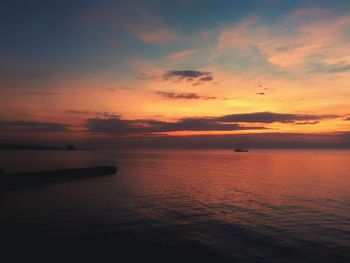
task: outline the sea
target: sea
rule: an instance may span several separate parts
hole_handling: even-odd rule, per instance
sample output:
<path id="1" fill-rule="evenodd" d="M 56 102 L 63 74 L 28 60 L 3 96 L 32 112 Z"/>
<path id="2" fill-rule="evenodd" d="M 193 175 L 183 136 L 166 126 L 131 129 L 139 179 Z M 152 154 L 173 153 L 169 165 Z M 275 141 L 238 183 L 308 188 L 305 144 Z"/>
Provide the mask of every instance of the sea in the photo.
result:
<path id="1" fill-rule="evenodd" d="M 86 150 L 64 151 L 0 151 L 0 168 L 4 168 L 7 173 L 107 165 L 114 165 L 119 169 L 115 175 L 36 183 L 0 190 L 0 217 L 1 249 L 13 258 L 40 259 L 49 262 L 59 258 L 93 259 L 97 262 L 219 262 L 350 262 L 350 150 L 252 150 L 244 154 L 230 150 Z"/>

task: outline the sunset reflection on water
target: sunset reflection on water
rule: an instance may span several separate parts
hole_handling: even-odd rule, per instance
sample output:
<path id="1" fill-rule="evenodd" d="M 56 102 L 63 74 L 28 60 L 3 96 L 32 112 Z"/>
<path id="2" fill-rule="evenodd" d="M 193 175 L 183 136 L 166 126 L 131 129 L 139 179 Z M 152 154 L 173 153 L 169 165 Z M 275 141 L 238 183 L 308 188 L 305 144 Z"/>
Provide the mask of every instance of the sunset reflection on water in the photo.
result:
<path id="1" fill-rule="evenodd" d="M 197 242 L 232 259 L 246 261 L 253 260 L 286 260 L 291 259 L 278 251 L 287 250 L 291 253 L 299 253 L 307 262 L 316 256 L 329 260 L 340 261 L 348 257 L 350 226 L 350 188 L 350 151 L 287 150 L 257 150 L 246 153 L 236 153 L 230 150 L 158 151 L 134 151 L 127 152 L 105 151 L 80 151 L 65 153 L 61 152 L 1 153 L 1 165 L 10 171 L 14 170 L 15 164 L 10 164 L 16 155 L 24 165 L 20 169 L 40 169 L 84 166 L 106 164 L 117 164 L 119 171 L 115 176 L 54 183 L 38 187 L 34 186 L 18 189 L 3 194 L 1 225 L 7 229 L 9 235 L 20 236 L 24 233 L 35 232 L 49 239 L 57 235 L 67 236 L 81 234 L 86 230 L 86 222 L 93 222 L 94 226 L 88 230 L 103 236 L 106 230 L 111 236 L 116 230 L 131 231 L 128 240 L 141 236 L 164 243 L 172 243 L 165 236 L 174 241 L 174 237 Z M 104 242 L 110 242 L 101 237 L 99 245 L 104 246 Z"/>

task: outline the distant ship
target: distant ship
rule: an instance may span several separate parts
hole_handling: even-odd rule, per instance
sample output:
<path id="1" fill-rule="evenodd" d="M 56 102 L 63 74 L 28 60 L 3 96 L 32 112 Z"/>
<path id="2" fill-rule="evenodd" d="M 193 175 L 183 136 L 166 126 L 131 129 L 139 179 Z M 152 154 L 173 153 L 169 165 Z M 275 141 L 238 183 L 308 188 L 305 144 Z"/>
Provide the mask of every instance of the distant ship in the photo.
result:
<path id="1" fill-rule="evenodd" d="M 235 148 L 234 151 L 237 152 L 248 152 L 249 150 L 248 149 L 240 148 Z"/>

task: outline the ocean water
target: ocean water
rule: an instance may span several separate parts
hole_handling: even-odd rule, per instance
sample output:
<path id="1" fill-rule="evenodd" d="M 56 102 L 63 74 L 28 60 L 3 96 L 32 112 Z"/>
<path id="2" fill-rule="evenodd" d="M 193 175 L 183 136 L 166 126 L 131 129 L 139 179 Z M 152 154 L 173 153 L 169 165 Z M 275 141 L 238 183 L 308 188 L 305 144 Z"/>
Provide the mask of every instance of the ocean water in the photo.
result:
<path id="1" fill-rule="evenodd" d="M 239 153 L 229 150 L 205 150 L 103 151 L 0 151 L 0 165 L 8 172 L 31 171 L 47 169 L 81 167 L 99 165 L 116 165 L 119 171 L 116 175 L 29 185 L 0 192 L 0 227 L 2 247 L 14 256 L 25 251 L 26 255 L 36 257 L 46 254 L 64 256 L 73 253 L 78 257 L 123 258 L 122 263 L 147 259 L 164 262 L 350 262 L 350 151 L 322 150 L 254 150 L 247 153 Z"/>

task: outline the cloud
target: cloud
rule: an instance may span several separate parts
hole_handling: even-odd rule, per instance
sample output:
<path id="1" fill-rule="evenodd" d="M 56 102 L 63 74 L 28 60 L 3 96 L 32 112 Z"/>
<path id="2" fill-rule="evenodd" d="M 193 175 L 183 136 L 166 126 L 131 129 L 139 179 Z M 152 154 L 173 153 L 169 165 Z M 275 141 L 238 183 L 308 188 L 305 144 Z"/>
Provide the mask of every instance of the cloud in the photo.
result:
<path id="1" fill-rule="evenodd" d="M 216 97 L 208 96 L 199 96 L 198 94 L 194 93 L 181 93 L 167 92 L 157 91 L 159 92 L 154 92 L 158 95 L 165 98 L 172 99 L 185 99 L 189 100 L 194 99 L 202 99 L 207 100 L 216 99 Z"/>
<path id="2" fill-rule="evenodd" d="M 202 82 L 207 82 L 208 80 L 208 82 L 213 80 L 213 77 L 211 76 L 206 76 L 202 77 L 198 80 Z"/>
<path id="3" fill-rule="evenodd" d="M 342 62 L 332 63 L 324 63 L 312 64 L 308 67 L 310 72 L 315 73 L 340 73 L 350 71 L 350 63 L 348 63 L 345 61 L 340 61 Z"/>
<path id="4" fill-rule="evenodd" d="M 181 93 L 167 92 L 163 92 L 159 91 L 155 93 L 162 97 L 172 99 L 200 99 L 201 97 L 195 93 Z"/>
<path id="5" fill-rule="evenodd" d="M 118 117 L 112 118 L 91 118 L 86 120 L 86 127 L 89 132 L 95 133 L 118 134 L 124 134 L 157 133 L 179 131 L 223 131 L 246 130 L 251 130 L 264 129 L 264 127 L 245 127 L 238 124 L 227 124 L 221 123 L 211 118 L 186 118 L 173 122 L 168 122 L 149 119 L 131 120 L 122 119 Z"/>
<path id="6" fill-rule="evenodd" d="M 103 5 L 103 8 L 95 8 L 94 10 L 87 13 L 82 17 L 82 22 L 90 24 L 95 23 L 99 24 L 104 27 L 110 27 L 115 30 L 118 30 L 137 38 L 141 42 L 149 44 L 156 44 L 158 45 L 180 41 L 183 37 L 172 27 L 165 23 L 163 18 L 154 12 L 148 3 L 144 4 L 139 2 L 136 3 L 132 1 L 120 1 L 122 2 Z"/>
<path id="7" fill-rule="evenodd" d="M 326 119 L 337 118 L 340 116 L 334 115 L 288 114 L 267 112 L 258 112 L 256 113 L 234 114 L 216 117 L 183 118 L 173 122 L 162 121 L 150 119 L 141 119 L 133 120 L 123 119 L 119 116 L 102 118 L 90 118 L 86 120 L 86 127 L 89 132 L 96 133 L 119 134 L 141 134 L 158 133 L 178 131 L 225 131 L 248 130 L 259 130 L 266 129 L 266 127 L 260 126 L 245 126 L 238 123 L 263 123 L 265 124 L 278 122 L 281 123 L 290 123 L 299 125 L 316 124 L 321 120 Z"/>
<path id="8" fill-rule="evenodd" d="M 67 110 L 64 112 L 69 114 L 84 115 L 94 115 L 100 117 L 118 117 L 121 115 L 113 114 L 115 113 L 105 112 L 97 112 L 86 110 Z"/>
<path id="9" fill-rule="evenodd" d="M 315 8 L 303 8 L 281 17 L 273 24 L 267 24 L 257 16 L 253 16 L 247 17 L 238 23 L 222 28 L 218 40 L 218 48 L 226 57 L 228 52 L 237 51 L 256 58 L 256 52 L 268 63 L 279 69 L 289 69 L 305 71 L 313 73 L 337 73 L 349 70 L 350 59 L 348 51 L 350 47 L 349 41 L 346 32 L 350 25 L 350 20 L 349 16 L 344 16 L 334 15 L 331 10 L 317 7 Z M 334 63 L 327 63 L 332 60 Z"/>
<path id="10" fill-rule="evenodd" d="M 66 132 L 70 126 L 70 125 L 66 124 L 49 122 L 27 121 L 0 121 L 0 132 Z"/>
<path id="11" fill-rule="evenodd" d="M 211 72 L 202 71 L 190 70 L 173 70 L 171 71 L 167 71 L 167 72 L 163 74 L 163 79 L 166 81 L 178 82 L 183 81 L 192 82 L 194 86 L 195 85 L 199 85 L 205 83 L 205 82 L 209 82 L 213 80 L 213 77 Z"/>
<path id="12" fill-rule="evenodd" d="M 245 49 L 252 45 L 257 45 L 256 41 L 262 38 L 261 34 L 257 34 L 260 30 L 256 28 L 256 24 L 259 19 L 257 16 L 249 16 L 244 19 L 237 24 L 229 27 L 225 27 L 220 33 L 218 41 L 218 45 L 220 49 L 227 49 L 232 48 Z"/>
<path id="13" fill-rule="evenodd" d="M 311 125 L 318 124 L 321 122 L 319 121 L 305 121 L 301 122 L 296 122 L 293 124 L 298 125 Z"/>
<path id="14" fill-rule="evenodd" d="M 176 60 L 180 59 L 185 58 L 192 55 L 197 52 L 196 50 L 188 49 L 186 50 L 185 50 L 169 54 L 168 57 L 168 58 L 172 60 Z"/>
<path id="15" fill-rule="evenodd" d="M 155 80 L 159 79 L 159 76 L 157 75 L 150 75 L 145 73 L 141 73 L 138 75 L 138 79 L 143 80 Z"/>
<path id="16" fill-rule="evenodd" d="M 174 77 L 187 79 L 188 78 L 197 78 L 202 76 L 206 76 L 212 74 L 209 72 L 198 71 L 190 70 L 185 70 L 179 71 L 175 70 L 173 71 L 169 71 L 164 75 L 165 79 L 173 78 Z"/>
<path id="17" fill-rule="evenodd" d="M 320 115 L 298 114 L 286 114 L 282 113 L 262 112 L 255 112 L 257 113 L 236 114 L 226 115 L 218 118 L 218 121 L 225 122 L 236 122 L 259 123 L 272 123 L 276 122 L 285 123 L 291 123 L 297 121 L 310 121 L 326 119 L 330 119 L 340 117 L 336 115 Z"/>
<path id="18" fill-rule="evenodd" d="M 73 110 L 66 110 L 65 113 L 74 114 L 83 114 L 83 115 L 87 114 L 91 114 L 94 112 L 88 111 Z"/>

